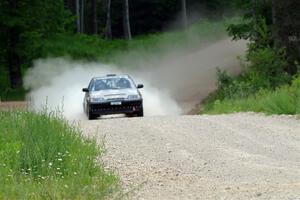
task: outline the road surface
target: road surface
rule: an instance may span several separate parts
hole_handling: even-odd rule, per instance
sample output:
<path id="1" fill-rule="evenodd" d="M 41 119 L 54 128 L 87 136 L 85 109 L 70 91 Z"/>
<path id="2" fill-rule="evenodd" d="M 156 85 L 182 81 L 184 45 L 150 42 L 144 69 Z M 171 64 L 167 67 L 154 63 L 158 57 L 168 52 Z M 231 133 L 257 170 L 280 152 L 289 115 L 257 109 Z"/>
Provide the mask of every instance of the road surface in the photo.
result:
<path id="1" fill-rule="evenodd" d="M 120 176 L 129 199 L 254 199 L 273 199 L 300 200 L 300 121 L 293 117 L 287 116 L 266 116 L 258 114 L 248 113 L 246 114 L 238 114 L 211 116 L 184 116 L 129 118 L 109 118 L 92 121 L 83 120 L 80 122 L 85 135 L 91 137 L 95 136 L 100 143 L 104 140 L 107 151 L 103 159 L 107 166 L 115 169 Z"/>

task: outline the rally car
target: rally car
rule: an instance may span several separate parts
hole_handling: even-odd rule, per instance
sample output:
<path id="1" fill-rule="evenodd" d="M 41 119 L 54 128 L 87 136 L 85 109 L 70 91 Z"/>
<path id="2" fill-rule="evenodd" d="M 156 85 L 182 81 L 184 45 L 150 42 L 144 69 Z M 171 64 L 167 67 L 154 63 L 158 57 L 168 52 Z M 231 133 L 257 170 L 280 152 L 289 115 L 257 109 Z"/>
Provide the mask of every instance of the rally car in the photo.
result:
<path id="1" fill-rule="evenodd" d="M 88 88 L 83 88 L 82 90 L 85 94 L 83 105 L 84 112 L 85 112 L 89 120 L 96 119 L 102 115 L 119 114 L 125 114 L 128 116 L 136 116 L 141 117 L 144 115 L 143 108 L 143 99 L 139 89 L 144 88 L 143 84 L 136 85 L 133 80 L 129 75 L 120 75 L 110 74 L 103 77 L 96 77 L 91 80 L 89 84 Z"/>

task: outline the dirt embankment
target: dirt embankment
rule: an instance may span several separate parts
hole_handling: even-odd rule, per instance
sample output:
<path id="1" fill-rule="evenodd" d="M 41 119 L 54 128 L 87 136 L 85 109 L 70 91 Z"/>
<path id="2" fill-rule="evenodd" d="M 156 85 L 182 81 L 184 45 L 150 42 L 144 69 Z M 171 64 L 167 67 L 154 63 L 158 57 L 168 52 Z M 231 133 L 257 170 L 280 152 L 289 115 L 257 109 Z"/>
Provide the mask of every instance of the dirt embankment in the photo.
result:
<path id="1" fill-rule="evenodd" d="M 22 101 L 18 101 L 2 102 L 0 100 L 0 110 L 11 110 L 20 109 L 22 110 L 28 108 L 29 105 L 28 102 Z"/>

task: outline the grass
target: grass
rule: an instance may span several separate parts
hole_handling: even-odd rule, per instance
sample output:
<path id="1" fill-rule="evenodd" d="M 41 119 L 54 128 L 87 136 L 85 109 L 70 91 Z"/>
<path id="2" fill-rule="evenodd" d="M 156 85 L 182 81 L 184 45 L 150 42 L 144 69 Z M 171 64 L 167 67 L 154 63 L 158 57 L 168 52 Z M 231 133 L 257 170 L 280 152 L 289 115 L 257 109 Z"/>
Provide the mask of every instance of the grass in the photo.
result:
<path id="1" fill-rule="evenodd" d="M 202 113 L 209 114 L 233 113 L 240 112 L 260 112 L 268 114 L 284 114 L 295 115 L 300 114 L 300 76 L 294 79 L 292 85 L 287 85 L 280 87 L 275 90 L 262 90 L 246 98 L 226 98 L 223 100 L 216 100 L 212 102 L 206 104 L 202 112 Z"/>
<path id="2" fill-rule="evenodd" d="M 98 158 L 103 150 L 96 144 L 95 140 L 90 140 L 84 139 L 78 127 L 69 125 L 59 114 L 52 113 L 48 114 L 46 112 L 36 113 L 28 111 L 14 111 L 6 112 L 0 111 L 0 175 L 1 179 L 0 184 L 0 199 L 107 199 L 118 192 L 118 178 L 110 172 L 105 171 L 102 165 L 97 162 Z"/>

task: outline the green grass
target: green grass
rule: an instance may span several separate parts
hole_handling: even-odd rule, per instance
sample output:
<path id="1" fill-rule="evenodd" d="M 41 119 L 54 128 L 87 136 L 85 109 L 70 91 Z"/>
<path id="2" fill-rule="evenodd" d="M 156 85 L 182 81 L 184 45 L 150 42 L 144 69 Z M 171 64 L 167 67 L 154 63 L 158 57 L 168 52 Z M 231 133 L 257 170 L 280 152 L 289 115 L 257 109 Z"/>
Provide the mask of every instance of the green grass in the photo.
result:
<path id="1" fill-rule="evenodd" d="M 10 112 L 0 112 L 0 175 L 1 179 L 0 184 L 0 199 L 107 199 L 118 192 L 119 184 L 118 178 L 110 172 L 105 171 L 102 165 L 96 161 L 101 154 L 102 150 L 96 143 L 95 140 L 88 140 L 83 138 L 79 129 L 75 126 L 71 126 L 58 115 L 54 113 L 48 114 L 44 112 L 38 114 L 28 111 L 12 111 Z"/>
<path id="2" fill-rule="evenodd" d="M 239 112 L 260 112 L 268 114 L 288 114 L 293 115 L 300 114 L 300 76 L 294 79 L 292 85 L 287 85 L 280 87 L 275 90 L 262 90 L 257 93 L 250 96 L 246 98 L 233 98 L 235 99 L 226 98 L 223 100 L 216 100 L 212 102 L 207 103 L 201 113 L 210 114 L 232 113 Z"/>

